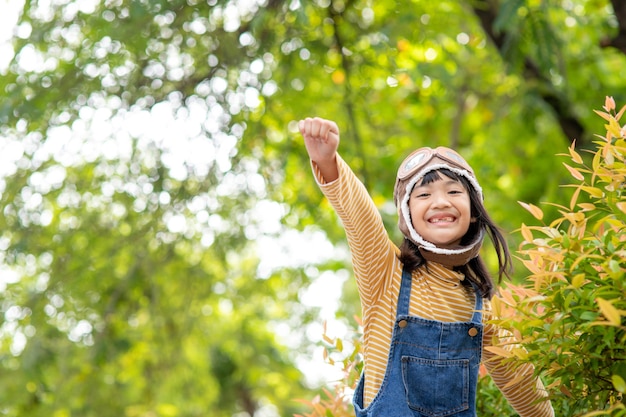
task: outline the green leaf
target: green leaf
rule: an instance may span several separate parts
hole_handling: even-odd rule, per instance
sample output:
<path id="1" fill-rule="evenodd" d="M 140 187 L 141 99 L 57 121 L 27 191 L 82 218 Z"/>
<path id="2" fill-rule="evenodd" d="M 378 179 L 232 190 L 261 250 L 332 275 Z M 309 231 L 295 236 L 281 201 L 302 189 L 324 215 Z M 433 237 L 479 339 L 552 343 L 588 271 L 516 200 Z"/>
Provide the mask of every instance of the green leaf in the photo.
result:
<path id="1" fill-rule="evenodd" d="M 626 393 L 626 381 L 620 376 L 615 374 L 611 376 L 611 380 L 614 387 L 618 392 L 622 393 Z"/>

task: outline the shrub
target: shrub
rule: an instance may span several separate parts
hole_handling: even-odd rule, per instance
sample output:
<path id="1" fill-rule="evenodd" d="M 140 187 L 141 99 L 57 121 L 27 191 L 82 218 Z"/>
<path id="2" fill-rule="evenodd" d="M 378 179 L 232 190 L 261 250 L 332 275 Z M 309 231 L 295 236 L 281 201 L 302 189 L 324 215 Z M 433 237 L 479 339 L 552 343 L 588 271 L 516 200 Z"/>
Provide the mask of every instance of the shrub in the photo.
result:
<path id="1" fill-rule="evenodd" d="M 517 359 L 534 364 L 537 374 L 545 376 L 553 405 L 557 414 L 563 416 L 597 415 L 626 416 L 623 396 L 626 391 L 626 151 L 626 127 L 621 127 L 619 121 L 626 109 L 626 105 L 616 113 L 614 100 L 608 96 L 602 111 L 595 112 L 606 121 L 606 135 L 598 136 L 597 151 L 585 159 L 571 146 L 565 156 L 570 160 L 563 164 L 573 177 L 573 195 L 568 206 L 557 205 L 560 217 L 548 224 L 542 223 L 543 211 L 536 205 L 521 203 L 542 225 L 520 227 L 523 240 L 519 253 L 524 264 L 531 274 L 527 283 L 520 287 L 510 285 L 494 303 L 494 309 L 497 313 L 507 309 L 514 311 L 514 318 L 499 321 L 500 325 L 509 329 L 526 349 L 516 349 L 512 352 Z"/>

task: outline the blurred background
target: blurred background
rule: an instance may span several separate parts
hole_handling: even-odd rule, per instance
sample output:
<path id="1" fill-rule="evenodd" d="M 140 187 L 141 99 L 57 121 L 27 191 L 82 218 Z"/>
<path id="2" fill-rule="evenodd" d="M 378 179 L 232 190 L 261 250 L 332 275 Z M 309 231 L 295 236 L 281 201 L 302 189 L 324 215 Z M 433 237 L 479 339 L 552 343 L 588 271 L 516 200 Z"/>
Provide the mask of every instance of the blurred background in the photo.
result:
<path id="1" fill-rule="evenodd" d="M 594 148 L 594 132 L 602 131 L 603 122 L 592 110 L 601 108 L 606 96 L 614 96 L 619 108 L 626 100 L 626 7 L 619 0 L 470 0 L 466 1 L 318 0 L 0 0 L 0 416 L 59 417 L 289 416 L 307 411 L 301 403 L 341 377 L 341 371 L 323 358 L 323 335 L 348 341 L 358 335 L 359 304 L 342 227 L 315 184 L 297 126 L 299 118 L 318 116 L 335 120 L 343 133 L 340 152 L 369 190 L 394 241 L 400 242 L 392 193 L 398 163 L 416 147 L 445 145 L 459 150 L 472 165 L 485 192 L 487 208 L 517 250 L 520 224 L 535 222 L 517 201 L 539 205 L 544 201 L 569 202 L 570 190 L 561 186 L 569 176 L 561 156 L 573 142 L 580 153 Z M 559 208 L 543 206 L 548 224 Z M 514 280 L 524 281 L 526 272 L 518 264 Z"/>

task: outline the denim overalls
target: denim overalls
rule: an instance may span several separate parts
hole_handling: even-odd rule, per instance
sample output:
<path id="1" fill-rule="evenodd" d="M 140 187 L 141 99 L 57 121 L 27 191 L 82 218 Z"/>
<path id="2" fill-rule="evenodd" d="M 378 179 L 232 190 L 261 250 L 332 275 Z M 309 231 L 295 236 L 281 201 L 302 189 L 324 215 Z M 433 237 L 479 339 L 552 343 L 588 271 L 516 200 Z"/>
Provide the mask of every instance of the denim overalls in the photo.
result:
<path id="1" fill-rule="evenodd" d="M 475 311 L 470 322 L 441 322 L 408 315 L 411 289 L 411 274 L 403 269 L 401 286 L 398 299 L 397 315 L 392 337 L 386 373 L 378 393 L 370 405 L 363 410 L 364 373 L 354 394 L 353 403 L 357 417 L 476 417 L 475 402 L 477 381 L 482 349 L 482 298 L 474 286 L 476 296 Z"/>

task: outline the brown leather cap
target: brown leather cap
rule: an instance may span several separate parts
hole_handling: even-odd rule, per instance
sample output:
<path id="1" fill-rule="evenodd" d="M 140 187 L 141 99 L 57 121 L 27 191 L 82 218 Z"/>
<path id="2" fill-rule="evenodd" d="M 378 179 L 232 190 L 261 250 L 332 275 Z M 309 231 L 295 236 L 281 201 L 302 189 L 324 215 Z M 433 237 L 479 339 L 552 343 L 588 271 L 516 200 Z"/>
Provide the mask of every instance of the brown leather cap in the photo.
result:
<path id="1" fill-rule="evenodd" d="M 417 245 L 423 257 L 428 261 L 436 262 L 449 267 L 462 266 L 479 254 L 484 237 L 484 230 L 477 231 L 468 245 L 446 248 L 441 248 L 426 240 L 413 228 L 408 202 L 411 192 L 415 186 L 427 173 L 444 168 L 466 178 L 479 196 L 481 201 L 483 197 L 482 189 L 475 177 L 473 170 L 459 154 L 450 148 L 439 147 L 434 149 L 430 148 L 420 148 L 410 154 L 402 163 L 399 168 L 394 190 L 394 200 L 399 214 L 398 227 L 405 237 Z"/>

